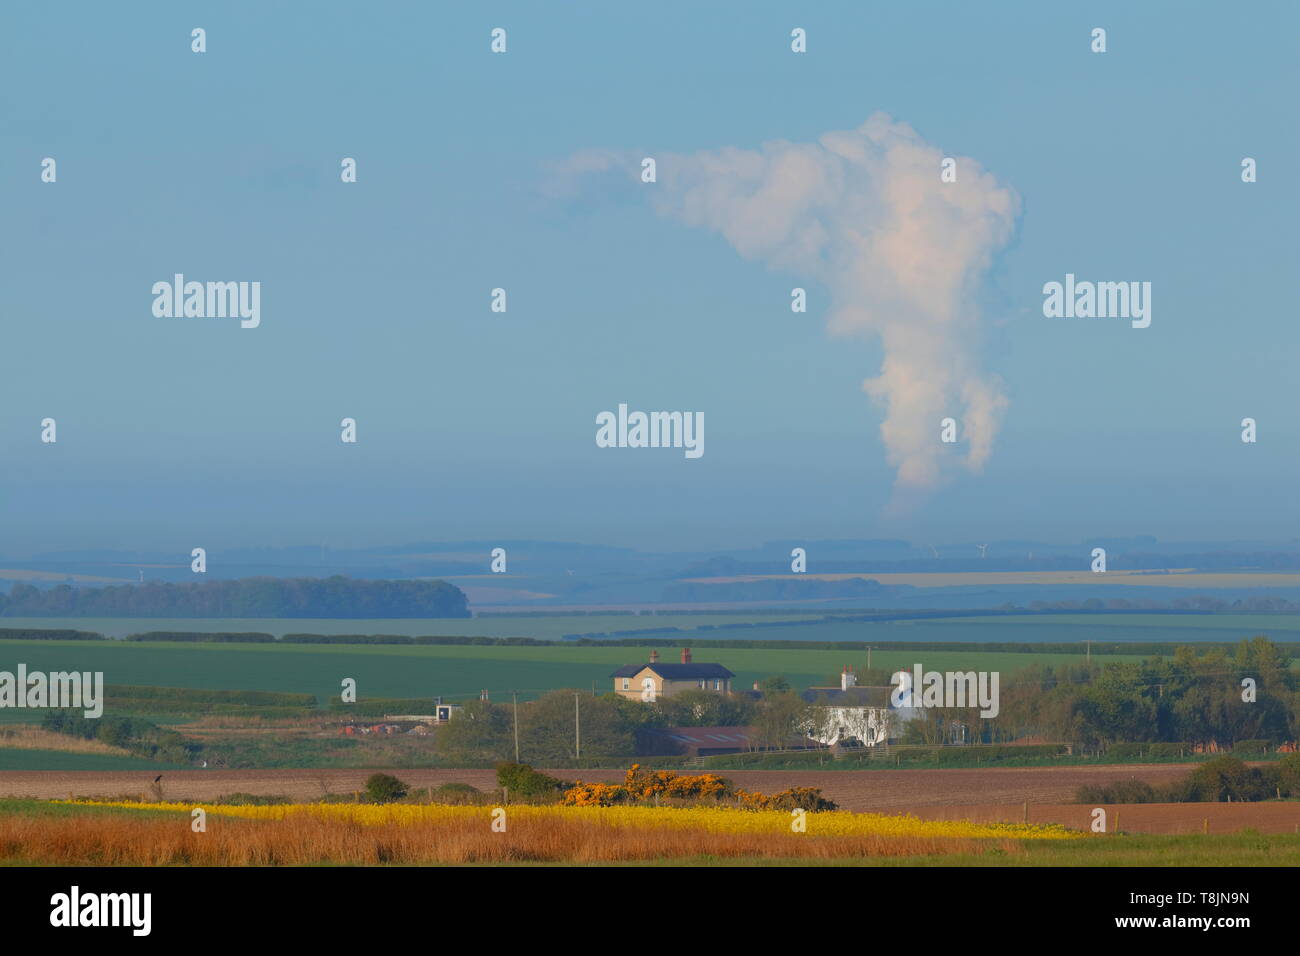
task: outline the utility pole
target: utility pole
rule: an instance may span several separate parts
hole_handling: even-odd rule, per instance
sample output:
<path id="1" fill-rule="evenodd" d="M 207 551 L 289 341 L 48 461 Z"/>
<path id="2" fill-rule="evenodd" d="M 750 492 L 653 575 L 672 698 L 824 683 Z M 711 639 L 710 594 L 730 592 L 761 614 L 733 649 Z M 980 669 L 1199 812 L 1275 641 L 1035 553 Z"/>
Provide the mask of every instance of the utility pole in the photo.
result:
<path id="1" fill-rule="evenodd" d="M 519 763 L 520 758 L 519 749 L 518 722 L 518 711 L 517 692 L 512 690 L 514 721 L 514 738 L 515 762 Z"/>
<path id="2" fill-rule="evenodd" d="M 871 647 L 867 647 L 867 669 L 869 673 L 871 669 Z"/>
<path id="3" fill-rule="evenodd" d="M 1086 642 L 1087 650 L 1086 657 L 1086 661 L 1090 666 L 1090 646 L 1091 642 L 1090 640 Z"/>
<path id="4" fill-rule="evenodd" d="M 579 703 L 580 695 L 575 693 L 574 697 L 575 701 L 575 759 L 580 759 L 580 718 Z"/>

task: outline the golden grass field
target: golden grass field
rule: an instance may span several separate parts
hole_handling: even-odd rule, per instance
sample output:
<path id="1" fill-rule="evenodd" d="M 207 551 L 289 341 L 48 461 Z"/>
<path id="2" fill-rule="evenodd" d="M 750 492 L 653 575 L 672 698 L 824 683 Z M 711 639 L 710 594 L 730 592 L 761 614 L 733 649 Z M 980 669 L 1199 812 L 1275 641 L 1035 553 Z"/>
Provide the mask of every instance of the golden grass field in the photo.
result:
<path id="1" fill-rule="evenodd" d="M 914 818 L 836 812 L 805 815 L 806 832 L 792 831 L 792 814 L 713 807 L 576 808 L 552 806 L 468 807 L 402 804 L 317 804 L 278 806 L 207 806 L 206 831 L 192 830 L 191 804 L 63 803 L 69 814 L 0 814 L 0 858 L 63 865 L 299 865 L 323 863 L 350 865 L 542 862 L 599 863 L 673 860 L 703 856 L 740 859 L 850 859 L 1001 855 L 1018 852 L 1021 841 L 1087 839 L 1083 834 L 1056 827 L 921 821 Z"/>
<path id="2" fill-rule="evenodd" d="M 485 821 L 457 820 L 406 825 L 392 823 L 369 827 L 305 816 L 278 821 L 235 820 L 210 826 L 207 833 L 193 833 L 186 824 L 145 817 L 86 817 L 67 820 L 16 817 L 0 818 L 0 857 L 59 865 L 195 865 L 199 866 L 440 864 L 533 862 L 610 863 L 710 856 L 752 859 L 911 857 L 946 854 L 980 855 L 995 848 L 1005 853 L 1014 850 L 1015 841 L 964 840 L 959 838 L 867 836 L 844 839 L 793 834 L 722 833 L 705 836 L 687 829 L 615 828 L 588 821 L 557 821 L 544 827 L 524 822 L 505 833 L 491 833 Z"/>
<path id="3" fill-rule="evenodd" d="M 0 864 L 69 866 L 516 865 L 520 864 L 619 865 L 1098 866 L 1300 866 L 1300 834 L 1255 831 L 1154 835 L 1130 832 L 1128 818 L 1145 808 L 1121 807 L 1123 832 L 1102 834 L 1050 824 L 997 823 L 1008 815 L 995 807 L 931 808 L 936 813 L 966 812 L 976 819 L 925 820 L 912 815 L 857 814 L 840 811 L 806 814 L 802 833 L 790 826 L 799 818 L 784 811 L 753 811 L 720 806 L 630 806 L 600 807 L 329 803 L 263 806 L 123 801 L 40 801 L 0 799 Z M 194 830 L 195 809 L 205 811 L 203 830 Z M 1080 806 L 1043 809 L 1050 818 L 1056 810 L 1088 812 Z M 1187 813 L 1202 813 L 1212 804 L 1179 807 Z M 1152 804 L 1148 813 L 1162 814 L 1169 808 Z"/>
<path id="4" fill-rule="evenodd" d="M 31 725 L 14 725 L 7 727 L 0 727 L 0 749 L 20 749 L 57 751 L 73 753 L 121 756 L 132 756 L 131 751 L 96 740 L 89 740 L 47 730 Z"/>
<path id="5" fill-rule="evenodd" d="M 1101 804 L 1107 811 L 1109 828 L 1129 833 L 1169 835 L 1190 834 L 1229 834 L 1249 831 L 1262 834 L 1300 834 L 1300 801 L 1269 801 L 1254 803 L 1195 803 Z M 1026 809 L 1023 804 L 981 804 L 934 806 L 916 809 L 915 815 L 924 820 L 959 820 L 977 822 L 1015 822 L 1025 819 Z M 1082 830 L 1089 829 L 1095 805 L 1074 803 L 1046 804 L 1030 803 L 1027 810 L 1028 822 L 1043 824 L 1052 823 Z"/>
<path id="6" fill-rule="evenodd" d="M 61 583 L 71 580 L 86 584 L 117 584 L 132 583 L 133 579 L 124 577 L 114 577 L 20 569 L 0 569 L 0 580 L 8 580 L 29 582 L 34 581 Z M 132 564 L 132 568 L 138 567 Z"/>
<path id="7" fill-rule="evenodd" d="M 874 580 L 883 585 L 906 585 L 923 588 L 1000 585 L 1128 585 L 1152 587 L 1199 588 L 1300 587 L 1300 573 L 1275 573 L 1259 572 L 1225 573 L 1199 572 L 1192 569 L 1165 569 L 1161 570 L 1093 572 L 1089 570 L 1028 572 L 864 573 L 746 575 L 685 579 L 690 582 L 706 584 L 793 579 L 832 581 L 855 579 Z"/>
<path id="8" fill-rule="evenodd" d="M 755 811 L 725 807 L 634 806 L 596 807 L 516 805 L 497 809 L 514 822 L 532 823 L 581 822 L 607 827 L 673 829 L 715 833 L 783 834 L 790 831 L 794 814 L 777 811 Z M 807 832 L 825 836 L 850 837 L 882 836 L 899 837 L 944 837 L 1044 839 L 1071 839 L 1082 835 L 1059 825 L 1030 825 L 1003 822 L 975 823 L 955 820 L 925 821 L 910 815 L 890 815 L 835 811 L 801 814 Z M 259 820 L 283 820 L 307 818 L 375 826 L 477 821 L 487 826 L 493 813 L 484 807 L 409 803 L 309 803 L 272 805 L 212 805 L 203 807 L 209 815 Z M 169 802 L 142 803 L 131 801 L 52 801 L 61 805 L 109 807 L 133 811 L 167 811 L 190 814 L 194 804 Z"/>

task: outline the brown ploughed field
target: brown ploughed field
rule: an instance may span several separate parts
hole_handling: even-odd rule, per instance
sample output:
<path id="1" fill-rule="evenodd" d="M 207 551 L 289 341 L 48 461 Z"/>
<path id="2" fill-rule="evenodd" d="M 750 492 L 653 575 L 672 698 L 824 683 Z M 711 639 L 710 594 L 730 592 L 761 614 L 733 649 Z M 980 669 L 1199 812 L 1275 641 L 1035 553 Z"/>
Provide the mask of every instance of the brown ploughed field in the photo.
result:
<path id="1" fill-rule="evenodd" d="M 716 771 L 744 788 L 773 793 L 794 786 L 820 787 L 827 797 L 849 811 L 915 812 L 925 807 L 1036 803 L 1051 804 L 1071 803 L 1081 785 L 1110 783 L 1132 777 L 1155 785 L 1174 782 L 1194 767 L 1190 764 L 1077 767 L 838 771 L 772 770 Z M 166 797 L 208 799 L 234 792 L 286 796 L 298 800 L 311 800 L 325 793 L 347 793 L 361 789 L 373 769 L 212 769 L 163 772 L 162 784 Z M 152 771 L 0 771 L 0 796 L 66 798 L 69 793 L 79 796 L 109 796 L 144 793 L 156 774 Z M 414 788 L 434 787 L 447 782 L 461 782 L 486 790 L 496 788 L 495 772 L 489 769 L 387 769 Z M 562 780 L 620 781 L 625 773 L 620 769 L 545 770 Z"/>
<path id="2" fill-rule="evenodd" d="M 1134 778 L 1156 785 L 1180 779 L 1194 766 L 1189 764 L 1040 768 L 839 771 L 721 771 L 740 787 L 771 793 L 795 786 L 820 787 L 828 798 L 847 810 L 913 814 L 924 819 L 963 819 L 978 822 L 1022 820 L 1028 800 L 1030 823 L 1056 822 L 1086 830 L 1090 824 L 1092 806 L 1073 803 L 1077 787 Z M 335 769 L 254 769 L 164 771 L 162 782 L 164 800 L 211 800 L 235 792 L 285 796 L 302 801 L 360 790 L 371 770 Z M 1255 804 L 1157 804 L 1108 807 L 1110 830 L 1115 830 L 1114 810 L 1120 810 L 1119 829 L 1131 832 L 1168 833 L 1202 832 L 1208 818 L 1210 833 L 1230 832 L 1250 827 L 1269 833 L 1294 832 L 1300 824 L 1300 802 Z M 0 771 L 0 796 L 51 798 L 146 795 L 154 772 L 88 771 Z M 455 780 L 487 791 L 496 787 L 494 770 L 402 769 L 391 771 L 414 788 L 435 787 Z M 565 780 L 621 781 L 621 770 L 554 770 L 546 772 Z"/>

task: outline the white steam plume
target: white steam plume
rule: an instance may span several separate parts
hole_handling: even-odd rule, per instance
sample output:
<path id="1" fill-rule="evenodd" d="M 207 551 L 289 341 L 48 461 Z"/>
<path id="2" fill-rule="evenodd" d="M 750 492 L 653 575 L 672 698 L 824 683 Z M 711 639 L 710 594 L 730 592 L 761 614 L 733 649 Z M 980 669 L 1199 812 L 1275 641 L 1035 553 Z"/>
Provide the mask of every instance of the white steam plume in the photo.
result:
<path id="1" fill-rule="evenodd" d="M 957 158 L 957 182 L 940 182 L 942 152 L 924 141 L 910 126 L 877 112 L 856 130 L 827 132 L 814 143 L 772 142 L 755 151 L 728 147 L 716 151 L 657 157 L 659 183 L 648 187 L 660 213 L 721 233 L 741 256 L 824 283 L 832 295 L 827 327 L 836 336 L 878 336 L 885 352 L 879 376 L 864 382 L 864 390 L 886 410 L 880 429 L 889 464 L 896 469 L 896 493 L 938 486 L 946 456 L 938 439 L 941 418 L 956 417 L 968 445 L 961 463 L 974 472 L 985 466 L 1007 401 L 1001 379 L 981 368 L 977 288 L 994 255 L 1011 237 L 1020 205 L 1016 194 L 969 158 Z M 608 156 L 586 157 L 602 167 Z"/>

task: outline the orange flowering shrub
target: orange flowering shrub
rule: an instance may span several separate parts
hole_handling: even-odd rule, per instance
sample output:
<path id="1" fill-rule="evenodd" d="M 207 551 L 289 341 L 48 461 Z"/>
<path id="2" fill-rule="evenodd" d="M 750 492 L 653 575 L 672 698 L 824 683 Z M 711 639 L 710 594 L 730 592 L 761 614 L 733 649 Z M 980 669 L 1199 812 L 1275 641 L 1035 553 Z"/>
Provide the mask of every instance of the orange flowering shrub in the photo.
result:
<path id="1" fill-rule="evenodd" d="M 584 783 L 580 781 L 563 793 L 560 803 L 565 806 L 580 806 L 587 807 L 594 806 L 605 807 L 632 802 L 631 794 L 622 785 L 599 783 Z"/>
<path id="2" fill-rule="evenodd" d="M 837 809 L 837 804 L 823 797 L 820 788 L 808 787 L 794 787 L 771 795 L 737 789 L 735 795 L 742 808 L 757 810 L 778 810 L 787 811 L 795 809 L 802 809 L 812 812 L 832 811 Z"/>
<path id="3" fill-rule="evenodd" d="M 634 765 L 626 772 L 624 786 L 628 792 L 638 799 L 648 799 L 658 796 L 682 799 L 721 798 L 731 794 L 730 782 L 713 774 L 704 774 L 696 776 L 683 775 L 670 770 L 652 771 L 643 770 L 638 763 Z"/>
<path id="4" fill-rule="evenodd" d="M 714 774 L 686 775 L 667 770 L 653 771 L 645 770 L 637 763 L 626 772 L 623 784 L 591 783 L 578 782 L 563 793 L 560 803 L 567 806 L 610 806 L 642 803 L 659 798 L 695 802 L 733 802 L 741 808 L 751 810 L 790 810 L 798 808 L 814 812 L 834 810 L 836 805 L 822 796 L 819 788 L 795 787 L 770 796 L 733 788 L 730 781 Z"/>

